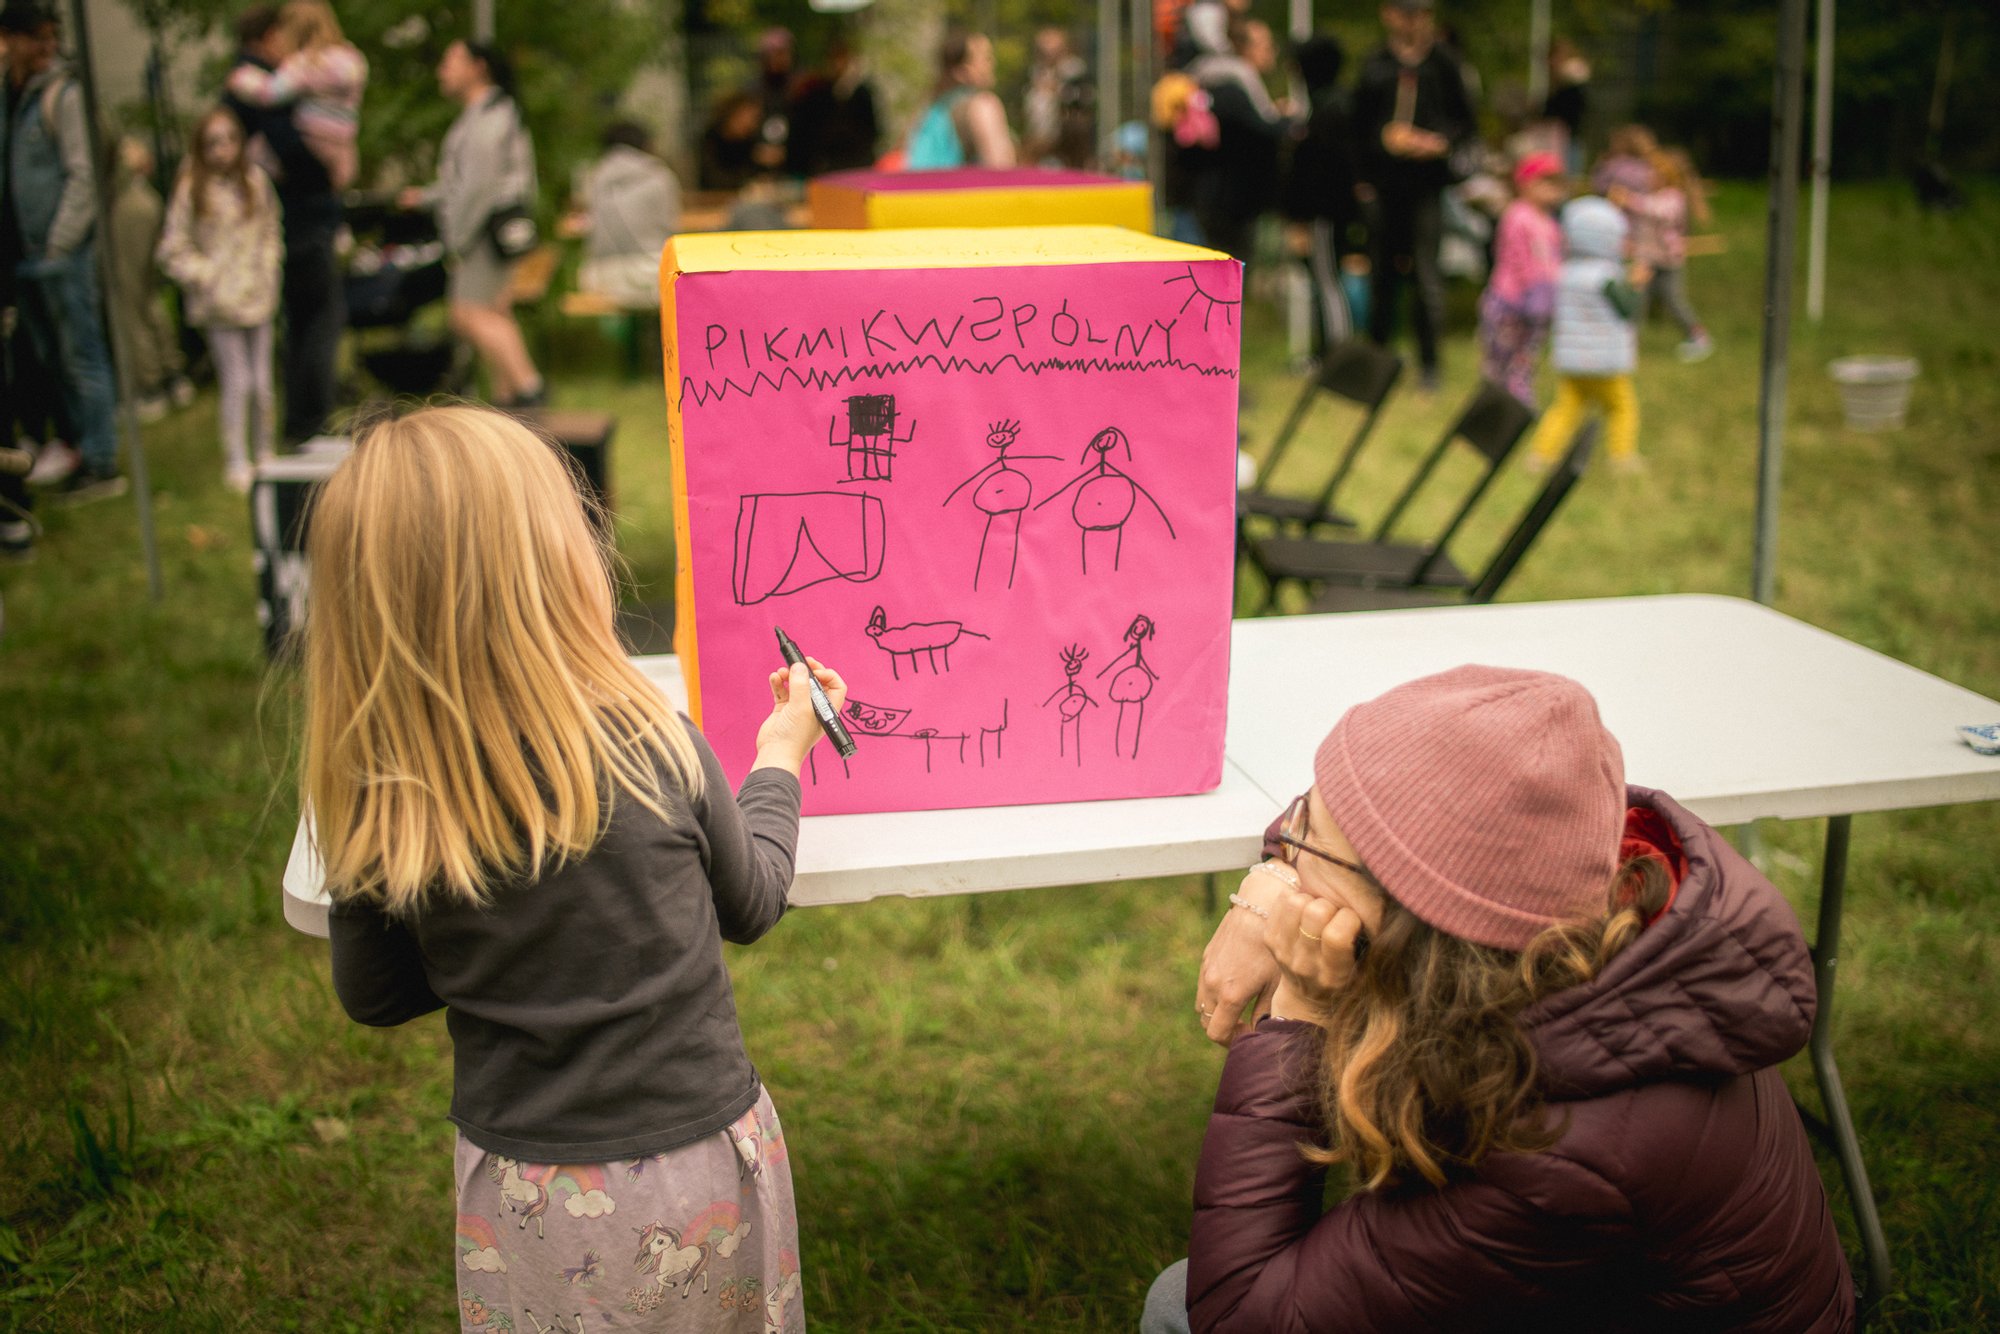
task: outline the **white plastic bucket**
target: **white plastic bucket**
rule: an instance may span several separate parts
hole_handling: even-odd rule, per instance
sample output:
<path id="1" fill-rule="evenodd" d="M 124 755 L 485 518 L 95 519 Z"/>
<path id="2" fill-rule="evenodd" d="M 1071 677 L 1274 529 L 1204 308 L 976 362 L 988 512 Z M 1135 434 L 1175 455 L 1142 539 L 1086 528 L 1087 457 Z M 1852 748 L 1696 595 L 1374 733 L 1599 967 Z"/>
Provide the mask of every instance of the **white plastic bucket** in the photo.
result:
<path id="1" fill-rule="evenodd" d="M 1838 386 L 1847 427 L 1862 431 L 1884 431 L 1903 427 L 1913 382 L 1919 373 L 1919 363 L 1914 357 L 1854 356 L 1835 360 L 1828 365 L 1828 373 Z"/>

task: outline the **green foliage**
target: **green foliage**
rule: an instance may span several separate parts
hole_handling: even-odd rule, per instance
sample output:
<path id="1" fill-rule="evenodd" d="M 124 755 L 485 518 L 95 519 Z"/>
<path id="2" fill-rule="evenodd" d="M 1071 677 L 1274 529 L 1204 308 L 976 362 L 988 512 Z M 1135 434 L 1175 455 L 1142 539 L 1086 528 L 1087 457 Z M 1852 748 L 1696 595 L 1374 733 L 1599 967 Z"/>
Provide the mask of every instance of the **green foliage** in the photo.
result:
<path id="1" fill-rule="evenodd" d="M 560 4 L 501 0 L 495 5 L 496 44 L 514 64 L 523 113 L 535 140 L 544 196 L 552 199 L 567 190 L 572 168 L 596 155 L 598 137 L 615 101 L 640 66 L 659 57 L 667 24 L 680 7 L 663 0 L 566 0 Z M 388 168 L 408 180 L 429 180 L 440 141 L 459 108 L 439 95 L 433 71 L 446 46 L 471 34 L 472 5 L 466 0 L 414 7 L 405 0 L 341 0 L 337 11 L 347 36 L 370 59 L 370 81 L 362 111 L 360 144 L 364 183 Z M 240 0 L 143 0 L 142 14 L 149 10 L 170 32 L 229 34 Z"/>

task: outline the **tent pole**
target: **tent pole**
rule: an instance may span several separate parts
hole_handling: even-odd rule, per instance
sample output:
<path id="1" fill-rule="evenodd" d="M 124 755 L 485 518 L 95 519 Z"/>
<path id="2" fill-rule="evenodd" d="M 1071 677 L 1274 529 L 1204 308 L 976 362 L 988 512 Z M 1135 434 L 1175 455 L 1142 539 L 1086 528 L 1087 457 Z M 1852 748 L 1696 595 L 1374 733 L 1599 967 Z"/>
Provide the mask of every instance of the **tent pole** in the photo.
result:
<path id="1" fill-rule="evenodd" d="M 1100 149 L 1112 142 L 1118 121 L 1121 84 L 1119 74 L 1119 49 L 1121 41 L 1121 26 L 1118 0 L 1098 0 L 1098 20 L 1096 44 L 1097 66 L 1097 130 L 1096 141 Z"/>
<path id="2" fill-rule="evenodd" d="M 1130 109 L 1124 120 L 1137 122 L 1142 125 L 1150 125 L 1150 92 L 1155 76 L 1153 67 L 1152 10 L 1150 0 L 1132 0 L 1129 18 L 1132 67 Z M 1099 145 L 1100 154 L 1109 155 L 1111 145 Z"/>
<path id="3" fill-rule="evenodd" d="M 1546 101 L 1548 92 L 1548 60 L 1551 41 L 1551 25 L 1550 0 L 1531 0 L 1529 38 L 1529 65 L 1527 83 L 1531 114 L 1539 116 Z"/>
<path id="4" fill-rule="evenodd" d="M 1777 533 L 1787 382 L 1791 307 L 1796 240 L 1807 0 L 1781 0 L 1774 87 L 1764 322 L 1760 380 L 1758 481 L 1753 569 L 1753 596 L 1767 606 L 1774 601 Z"/>
<path id="5" fill-rule="evenodd" d="M 123 296 L 118 269 L 111 256 L 111 162 L 99 117 L 85 0 L 71 0 L 69 5 L 71 29 L 76 50 L 76 70 L 82 97 L 93 171 L 95 213 L 95 243 L 98 266 L 108 309 L 117 309 Z M 131 350 L 123 345 L 119 320 L 106 319 L 113 366 L 119 434 L 124 438 L 151 600 L 155 603 L 163 601 L 163 582 L 155 530 L 147 458 L 136 413 L 136 397 L 131 380 Z"/>
<path id="6" fill-rule="evenodd" d="M 1808 319 L 1817 324 L 1824 316 L 1826 253 L 1831 142 L 1832 91 L 1836 0 L 1818 0 L 1816 38 L 1812 154 L 1812 189 L 1809 220 L 1806 311 Z"/>

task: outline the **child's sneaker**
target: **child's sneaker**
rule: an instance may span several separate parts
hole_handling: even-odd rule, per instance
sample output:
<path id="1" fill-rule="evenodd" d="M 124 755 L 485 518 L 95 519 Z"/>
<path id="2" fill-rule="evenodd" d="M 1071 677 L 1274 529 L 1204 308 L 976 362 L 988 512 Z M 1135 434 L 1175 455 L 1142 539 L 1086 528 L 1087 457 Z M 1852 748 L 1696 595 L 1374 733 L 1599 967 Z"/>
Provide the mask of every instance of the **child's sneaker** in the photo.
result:
<path id="1" fill-rule="evenodd" d="M 36 525 L 29 519 L 11 519 L 0 521 L 0 560 L 15 563 L 24 563 L 33 560 Z"/>
<path id="2" fill-rule="evenodd" d="M 164 392 L 154 392 L 138 397 L 134 405 L 134 410 L 138 421 L 143 424 L 157 423 L 165 418 L 170 408 L 170 401 Z"/>
<path id="3" fill-rule="evenodd" d="M 73 447 L 59 440 L 51 440 L 42 446 L 27 479 L 29 485 L 40 487 L 51 486 L 67 481 L 82 464 L 81 453 Z"/>
<path id="4" fill-rule="evenodd" d="M 58 493 L 58 504 L 77 505 L 124 495 L 128 489 L 128 481 L 123 475 L 115 471 L 101 473 L 89 467 L 83 467 L 71 474 Z"/>
<path id="5" fill-rule="evenodd" d="M 1713 353 L 1713 343 L 1706 331 L 1699 331 L 1686 339 L 1677 346 L 1677 357 L 1684 363 L 1696 363 L 1707 359 Z"/>

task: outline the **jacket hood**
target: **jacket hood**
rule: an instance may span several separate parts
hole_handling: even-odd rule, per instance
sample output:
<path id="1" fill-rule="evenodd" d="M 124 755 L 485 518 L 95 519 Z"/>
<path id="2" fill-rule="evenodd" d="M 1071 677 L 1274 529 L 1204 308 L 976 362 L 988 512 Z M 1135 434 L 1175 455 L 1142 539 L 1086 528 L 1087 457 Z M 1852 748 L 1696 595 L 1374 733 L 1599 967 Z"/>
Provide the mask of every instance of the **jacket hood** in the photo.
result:
<path id="1" fill-rule="evenodd" d="M 1617 260 L 1622 255 L 1628 224 L 1622 211 L 1607 200 L 1592 195 L 1572 201 L 1562 209 L 1561 223 L 1567 253 L 1573 257 Z"/>
<path id="2" fill-rule="evenodd" d="M 656 156 L 628 145 L 615 145 L 606 151 L 599 159 L 594 172 L 594 186 L 600 188 L 605 185 L 625 185 L 638 181 L 655 179 L 668 170 L 664 162 Z"/>
<path id="3" fill-rule="evenodd" d="M 1670 906 L 1592 982 L 1548 996 L 1521 1019 L 1537 1050 L 1545 1092 L 1552 1101 L 1577 1100 L 1668 1079 L 1730 1078 L 1776 1064 L 1805 1046 L 1816 1011 L 1816 987 L 1808 949 L 1792 909 L 1775 887 L 1712 829 L 1662 793 L 1629 786 L 1628 802 L 1657 811 L 1680 841 L 1688 867 Z"/>
<path id="4" fill-rule="evenodd" d="M 1222 3 L 1190 5 L 1183 13 L 1187 32 L 1196 50 L 1205 55 L 1228 54 L 1231 49 L 1228 37 L 1228 11 Z"/>

